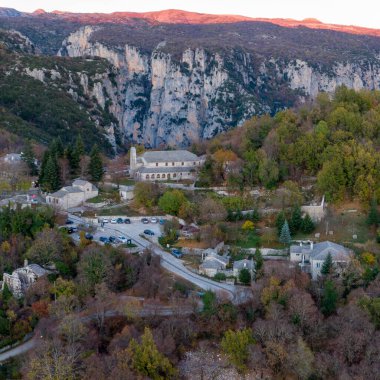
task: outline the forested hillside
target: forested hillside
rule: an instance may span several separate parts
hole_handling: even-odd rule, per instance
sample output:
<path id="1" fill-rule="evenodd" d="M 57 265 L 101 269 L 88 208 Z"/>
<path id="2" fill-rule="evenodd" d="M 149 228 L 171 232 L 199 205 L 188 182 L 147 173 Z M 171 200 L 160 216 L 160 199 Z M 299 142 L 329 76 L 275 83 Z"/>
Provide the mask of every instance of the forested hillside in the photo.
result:
<path id="1" fill-rule="evenodd" d="M 94 93 L 97 87 L 105 80 L 110 81 L 111 74 L 113 69 L 107 61 L 100 59 L 84 59 L 78 58 L 70 59 L 34 55 L 34 46 L 23 37 L 15 33 L 0 31 L 0 128 L 23 137 L 33 139 L 42 144 L 47 144 L 55 137 L 60 137 L 65 144 L 74 141 L 78 134 L 86 135 L 85 144 L 88 149 L 96 142 L 108 153 L 112 152 L 111 144 L 106 137 L 107 129 L 118 123 L 108 110 L 108 103 L 100 104 Z"/>
<path id="2" fill-rule="evenodd" d="M 209 142 L 193 147 L 199 153 L 208 152 L 209 156 L 201 175 L 201 184 L 218 184 L 226 181 L 233 187 L 241 188 L 262 185 L 268 188 L 274 188 L 279 182 L 289 179 L 298 181 L 308 176 L 317 176 L 317 188 L 321 194 L 325 194 L 328 200 L 339 201 L 349 198 L 357 198 L 366 202 L 375 195 L 380 198 L 380 92 L 360 91 L 359 93 L 341 86 L 331 100 L 327 94 L 320 94 L 314 104 L 293 110 L 282 111 L 273 116 L 254 117 L 241 127 L 219 136 Z M 221 167 L 229 169 L 220 171 Z"/>

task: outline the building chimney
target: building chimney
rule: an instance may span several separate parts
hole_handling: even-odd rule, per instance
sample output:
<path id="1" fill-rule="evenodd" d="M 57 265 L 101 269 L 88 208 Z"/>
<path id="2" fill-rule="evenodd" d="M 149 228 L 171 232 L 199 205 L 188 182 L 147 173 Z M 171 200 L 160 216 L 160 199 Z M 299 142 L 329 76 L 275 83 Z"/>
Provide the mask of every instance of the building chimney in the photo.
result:
<path id="1" fill-rule="evenodd" d="M 313 250 L 313 246 L 314 244 L 312 240 L 310 243 L 310 248 L 311 252 Z"/>
<path id="2" fill-rule="evenodd" d="M 24 259 L 24 267 L 27 267 L 28 265 L 28 260 L 26 259 Z"/>

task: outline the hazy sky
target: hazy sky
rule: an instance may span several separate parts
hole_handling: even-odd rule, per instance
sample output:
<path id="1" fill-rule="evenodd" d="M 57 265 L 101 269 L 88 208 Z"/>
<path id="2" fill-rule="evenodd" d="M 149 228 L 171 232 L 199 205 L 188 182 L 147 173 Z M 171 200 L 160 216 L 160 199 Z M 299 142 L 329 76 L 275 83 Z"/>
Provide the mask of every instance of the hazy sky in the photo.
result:
<path id="1" fill-rule="evenodd" d="M 380 0 L 374 0 L 256 0 L 191 0 L 185 1 L 175 0 L 74 0 L 0 0 L 0 6 L 15 8 L 22 11 L 33 11 L 41 7 L 47 11 L 57 10 L 77 12 L 101 12 L 108 13 L 118 11 L 134 11 L 139 12 L 168 9 L 179 9 L 204 13 L 227 14 L 237 14 L 254 17 L 287 18 L 302 19 L 312 17 L 328 23 L 365 26 L 375 28 L 380 28 Z"/>

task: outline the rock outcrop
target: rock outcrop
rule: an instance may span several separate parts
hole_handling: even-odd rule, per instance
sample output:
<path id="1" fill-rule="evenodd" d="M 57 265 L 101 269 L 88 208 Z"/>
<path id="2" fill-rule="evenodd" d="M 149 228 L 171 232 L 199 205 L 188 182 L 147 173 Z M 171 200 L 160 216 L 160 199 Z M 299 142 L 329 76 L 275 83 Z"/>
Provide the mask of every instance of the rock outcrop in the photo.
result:
<path id="1" fill-rule="evenodd" d="M 74 57 L 95 56 L 105 58 L 117 68 L 117 77 L 118 89 L 107 88 L 107 92 L 112 99 L 111 111 L 119 122 L 121 133 L 127 141 L 154 147 L 165 145 L 174 146 L 185 146 L 196 140 L 210 138 L 227 129 L 241 124 L 248 118 L 255 114 L 270 113 L 317 95 L 321 91 L 332 93 L 340 84 L 357 89 L 380 89 L 380 62 L 379 55 L 371 64 L 365 61 L 349 62 L 337 62 L 327 70 L 320 65 L 312 65 L 304 60 L 260 59 L 250 52 L 238 49 L 222 52 L 210 52 L 203 48 L 187 48 L 183 50 L 180 57 L 175 58 L 165 50 L 165 41 L 160 42 L 150 53 L 144 52 L 137 46 L 107 46 L 93 38 L 94 32 L 100 30 L 100 26 L 85 26 L 69 36 L 63 43 L 58 55 Z M 101 105 L 105 103 L 99 87 L 95 95 Z"/>

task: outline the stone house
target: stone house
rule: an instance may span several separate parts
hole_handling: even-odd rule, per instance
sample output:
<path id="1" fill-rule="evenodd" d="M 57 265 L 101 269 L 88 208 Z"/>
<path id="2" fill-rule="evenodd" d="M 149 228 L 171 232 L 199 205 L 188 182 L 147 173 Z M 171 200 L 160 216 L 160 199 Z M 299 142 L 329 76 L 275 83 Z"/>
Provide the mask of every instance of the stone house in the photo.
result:
<path id="1" fill-rule="evenodd" d="M 73 182 L 72 186 L 67 186 L 62 188 L 56 192 L 51 194 L 48 194 L 46 198 L 46 203 L 55 207 L 65 210 L 78 206 L 82 204 L 87 200 L 97 196 L 98 194 L 98 190 L 96 186 L 85 180 L 78 179 Z"/>
<path id="2" fill-rule="evenodd" d="M 136 179 L 142 181 L 154 181 L 177 180 L 195 180 L 198 169 L 203 165 L 204 160 L 196 155 L 185 150 L 161 151 L 151 151 L 143 153 L 141 156 L 137 157 L 136 150 L 133 146 L 130 153 L 130 171 L 132 176 Z"/>
<path id="3" fill-rule="evenodd" d="M 233 275 L 236 277 L 238 277 L 242 269 L 247 269 L 250 271 L 251 277 L 252 278 L 254 274 L 255 268 L 255 264 L 253 260 L 243 259 L 244 260 L 239 260 L 234 262 L 233 265 Z"/>
<path id="4" fill-rule="evenodd" d="M 37 264 L 28 264 L 26 260 L 23 267 L 15 270 L 10 274 L 4 273 L 3 276 L 2 289 L 3 291 L 6 284 L 14 297 L 19 298 L 23 296 L 28 288 L 41 277 L 50 273 L 51 272 L 43 268 Z"/>
<path id="5" fill-rule="evenodd" d="M 327 241 L 314 244 L 313 242 L 302 242 L 298 245 L 291 245 L 290 250 L 290 260 L 299 264 L 303 270 L 310 273 L 313 280 L 316 280 L 321 274 L 321 270 L 324 262 L 329 254 L 331 255 L 335 271 L 339 274 L 347 267 L 351 260 L 353 253 L 352 251 L 341 245 L 328 241 Z"/>
<path id="6" fill-rule="evenodd" d="M 212 277 L 216 275 L 219 271 L 225 271 L 227 266 L 229 263 L 229 256 L 224 256 L 219 255 L 216 251 L 210 248 L 204 251 L 204 259 L 202 263 L 199 267 L 199 273 L 202 274 L 209 276 L 207 277 Z"/>

